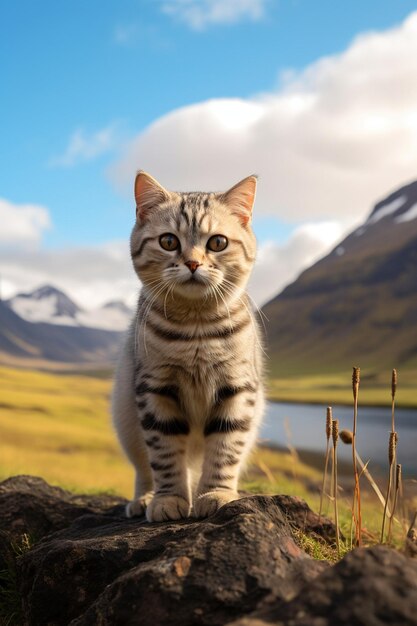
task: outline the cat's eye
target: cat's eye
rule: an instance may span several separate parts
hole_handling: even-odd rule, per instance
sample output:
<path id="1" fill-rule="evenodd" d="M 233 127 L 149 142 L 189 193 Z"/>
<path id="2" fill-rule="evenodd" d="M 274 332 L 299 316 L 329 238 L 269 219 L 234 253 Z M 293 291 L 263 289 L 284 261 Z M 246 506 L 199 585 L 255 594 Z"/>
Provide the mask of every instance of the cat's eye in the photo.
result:
<path id="1" fill-rule="evenodd" d="M 166 234 L 161 235 L 159 239 L 159 242 L 162 248 L 168 251 L 174 251 L 179 248 L 180 243 L 178 238 L 173 234 L 169 233 L 164 233 Z"/>
<path id="2" fill-rule="evenodd" d="M 223 250 L 227 247 L 228 243 L 228 241 L 226 237 L 222 235 L 214 235 L 208 240 L 207 244 L 207 248 L 212 251 L 218 252 Z"/>

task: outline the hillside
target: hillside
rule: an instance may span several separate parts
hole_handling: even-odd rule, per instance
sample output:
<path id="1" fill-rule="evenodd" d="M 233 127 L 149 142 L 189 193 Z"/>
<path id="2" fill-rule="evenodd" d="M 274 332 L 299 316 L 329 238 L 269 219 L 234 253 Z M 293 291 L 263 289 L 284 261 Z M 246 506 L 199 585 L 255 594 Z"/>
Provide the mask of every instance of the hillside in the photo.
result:
<path id="1" fill-rule="evenodd" d="M 49 361 L 60 363 L 83 363 L 106 364 L 116 359 L 122 336 L 121 332 L 114 332 L 100 329 L 72 326 L 67 326 L 44 323 L 31 323 L 20 317 L 4 303 L 0 301 L 0 362 L 17 363 L 30 361 L 41 363 Z"/>
<path id="2" fill-rule="evenodd" d="M 328 255 L 301 274 L 299 278 L 265 306 L 263 310 L 269 320 L 267 328 L 271 376 L 317 374 L 349 371 L 352 364 L 358 364 L 372 373 L 394 367 L 417 368 L 417 181 L 399 189 L 376 205 L 365 223 L 350 234 Z"/>

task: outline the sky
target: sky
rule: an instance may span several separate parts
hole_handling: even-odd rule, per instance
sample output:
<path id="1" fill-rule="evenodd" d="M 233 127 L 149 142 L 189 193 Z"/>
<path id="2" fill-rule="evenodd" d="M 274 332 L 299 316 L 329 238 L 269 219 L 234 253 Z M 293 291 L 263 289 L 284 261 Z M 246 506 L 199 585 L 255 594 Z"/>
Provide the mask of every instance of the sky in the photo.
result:
<path id="1" fill-rule="evenodd" d="M 332 249 L 346 233 L 366 218 L 376 201 L 417 176 L 417 3 L 406 0 L 355 0 L 345 3 L 323 0 L 74 0 L 70 2 L 16 0 L 0 4 L 0 278 L 1 295 L 5 297 L 49 283 L 62 288 L 86 309 L 110 300 L 134 301 L 139 286 L 129 261 L 128 238 L 134 219 L 133 183 L 136 170 L 146 169 L 168 188 L 178 190 L 223 190 L 252 172 L 260 175 L 253 224 L 258 241 L 258 257 L 249 288 L 259 305 L 277 293 L 306 267 Z"/>

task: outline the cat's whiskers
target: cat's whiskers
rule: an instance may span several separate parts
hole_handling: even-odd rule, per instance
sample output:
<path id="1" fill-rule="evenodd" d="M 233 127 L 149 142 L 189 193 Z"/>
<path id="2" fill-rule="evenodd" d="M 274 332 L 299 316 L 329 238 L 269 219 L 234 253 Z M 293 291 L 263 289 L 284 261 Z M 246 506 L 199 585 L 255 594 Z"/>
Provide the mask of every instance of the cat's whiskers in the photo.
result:
<path id="1" fill-rule="evenodd" d="M 170 293 L 174 301 L 174 296 L 173 298 L 174 293 L 175 285 L 176 287 L 178 281 L 174 281 L 169 287 L 165 296 L 164 301 L 163 307 L 164 309 L 164 315 L 166 320 L 168 320 L 167 311 L 167 299 L 168 297 Z"/>
<path id="2" fill-rule="evenodd" d="M 143 339 L 144 347 L 146 355 L 148 355 L 146 339 L 146 327 L 148 318 L 153 304 L 156 300 L 164 291 L 164 290 L 169 288 L 169 284 L 163 283 L 156 292 L 153 297 L 148 304 L 144 313 L 142 323 L 140 327 L 139 333 L 143 326 Z"/>
<path id="3" fill-rule="evenodd" d="M 224 295 L 221 290 L 220 285 L 215 285 L 214 288 L 222 300 L 226 308 L 229 320 L 230 329 L 234 328 L 233 327 L 233 324 L 232 319 L 230 314 L 230 310 L 227 303 L 225 298 Z"/>
<path id="4" fill-rule="evenodd" d="M 240 291 L 240 293 L 245 293 L 245 294 L 250 300 L 253 307 L 258 314 L 261 321 L 265 334 L 266 332 L 265 320 L 267 323 L 269 320 L 262 310 L 259 307 L 254 300 L 247 291 L 246 292 L 244 288 L 238 288 Z M 234 286 L 233 283 L 225 278 L 224 281 L 226 284 L 233 285 L 235 289 L 236 289 L 236 286 Z M 238 277 L 238 275 L 233 273 L 234 272 L 230 272 L 231 275 Z"/>
<path id="5" fill-rule="evenodd" d="M 245 308 L 250 318 L 252 326 L 257 347 L 262 351 L 265 357 L 268 356 L 266 352 L 258 338 L 258 332 L 257 334 L 256 324 L 253 315 L 253 311 L 250 310 L 247 305 L 242 298 L 238 294 L 237 298 L 239 301 Z M 235 295 L 235 291 L 240 291 L 240 293 L 244 292 L 243 288 L 238 288 L 232 283 L 226 279 L 224 279 L 224 283 L 221 285 L 226 293 L 229 293 L 229 295 Z M 233 289 L 227 284 L 228 283 L 233 286 Z"/>
<path id="6" fill-rule="evenodd" d="M 264 321 L 269 322 L 269 320 L 265 314 L 259 307 L 249 293 L 242 288 L 241 291 L 246 293 L 247 297 L 250 299 L 253 306 L 259 315 L 263 325 L 265 331 L 267 330 L 266 329 Z M 230 275 L 239 278 L 239 275 L 231 270 L 229 270 Z M 230 283 L 231 282 L 226 280 L 228 279 L 224 279 L 225 281 Z"/>

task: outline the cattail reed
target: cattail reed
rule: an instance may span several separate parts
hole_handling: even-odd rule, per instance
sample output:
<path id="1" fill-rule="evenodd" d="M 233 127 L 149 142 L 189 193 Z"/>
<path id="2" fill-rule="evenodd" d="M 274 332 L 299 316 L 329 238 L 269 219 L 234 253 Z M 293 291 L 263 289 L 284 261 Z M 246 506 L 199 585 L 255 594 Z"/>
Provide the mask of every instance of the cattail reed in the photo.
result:
<path id="1" fill-rule="evenodd" d="M 383 515 L 381 535 L 381 543 L 383 542 L 384 538 L 385 521 L 387 512 L 387 508 L 390 494 L 391 490 L 391 485 L 392 469 L 394 461 L 396 451 L 396 447 L 398 438 L 396 431 L 390 432 L 388 452 L 389 467 L 388 480 L 386 499 Z M 394 515 L 392 511 L 391 516 Z"/>
<path id="2" fill-rule="evenodd" d="M 402 467 L 401 464 L 396 464 L 395 492 L 391 515 L 389 520 L 388 535 L 388 542 L 391 542 L 392 532 L 392 524 L 396 509 L 397 502 L 400 484 L 401 482 Z"/>
<path id="3" fill-rule="evenodd" d="M 391 393 L 392 407 L 391 432 L 395 432 L 395 397 L 397 388 L 398 380 L 397 370 L 393 368 L 392 372 L 391 383 Z M 395 484 L 394 483 L 394 473 L 396 465 L 396 448 L 394 454 L 394 458 L 393 463 L 390 467 L 391 475 L 391 485 Z M 395 496 L 395 492 L 390 499 L 391 499 L 392 509 Z"/>
<path id="4" fill-rule="evenodd" d="M 326 482 L 328 469 L 328 465 L 330 449 L 330 439 L 332 432 L 332 408 L 327 406 L 326 417 L 326 425 L 325 429 L 327 442 L 326 447 L 325 461 L 321 494 L 320 500 L 319 517 L 322 513 L 323 499 Z"/>
<path id="5" fill-rule="evenodd" d="M 392 432 L 396 431 L 395 430 L 395 398 L 397 387 L 398 381 L 398 377 L 397 370 L 393 368 L 392 373 L 391 387 L 392 407 Z"/>
<path id="6" fill-rule="evenodd" d="M 333 481 L 334 503 L 334 509 L 336 532 L 336 542 L 338 554 L 340 558 L 340 544 L 339 529 L 338 506 L 338 484 L 337 461 L 337 445 L 339 434 L 339 420 L 332 420 L 332 429 L 333 451 Z"/>
<path id="7" fill-rule="evenodd" d="M 354 404 L 354 413 L 352 437 L 352 455 L 354 478 L 355 484 L 352 508 L 352 518 L 355 524 L 355 537 L 357 545 L 361 545 L 361 538 L 362 534 L 361 527 L 361 511 L 360 492 L 359 477 L 356 460 L 356 440 L 357 422 L 358 402 L 358 398 L 360 383 L 360 367 L 353 367 L 352 380 L 352 384 Z"/>

